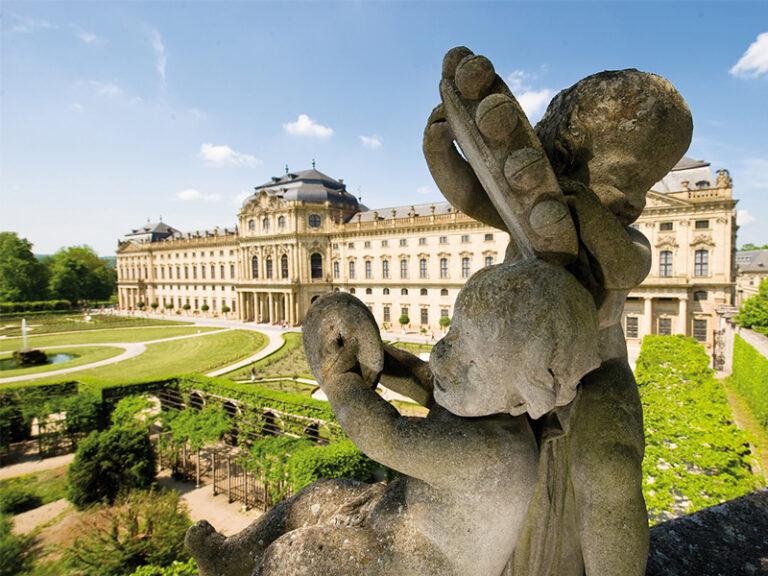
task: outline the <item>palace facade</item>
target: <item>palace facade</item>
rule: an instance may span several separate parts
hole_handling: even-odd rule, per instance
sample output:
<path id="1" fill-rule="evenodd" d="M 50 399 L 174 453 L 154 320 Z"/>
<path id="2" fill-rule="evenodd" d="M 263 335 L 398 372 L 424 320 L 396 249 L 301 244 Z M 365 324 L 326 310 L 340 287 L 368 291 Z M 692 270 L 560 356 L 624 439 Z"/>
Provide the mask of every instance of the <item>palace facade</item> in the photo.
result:
<path id="1" fill-rule="evenodd" d="M 438 334 L 441 317 L 451 317 L 456 296 L 471 274 L 483 267 L 503 261 L 509 237 L 506 233 L 479 223 L 444 202 L 370 210 L 359 204 L 342 183 L 314 169 L 282 175 L 260 186 L 242 203 L 237 226 L 185 234 L 161 222 L 148 224 L 125 235 L 117 250 L 119 305 L 124 310 L 153 306 L 157 312 L 225 316 L 253 322 L 300 324 L 313 298 L 335 289 L 351 293 L 367 304 L 382 327 L 399 327 L 401 316 L 408 316 L 408 328 Z M 736 228 L 731 178 L 724 169 L 714 179 L 708 164 L 685 158 L 649 192 L 647 207 L 635 225 L 649 238 L 653 251 L 653 268 L 645 282 L 630 294 L 625 307 L 624 328 L 628 340 L 639 340 L 646 334 L 687 334 L 711 345 L 717 305 L 734 303 L 734 253 Z"/>

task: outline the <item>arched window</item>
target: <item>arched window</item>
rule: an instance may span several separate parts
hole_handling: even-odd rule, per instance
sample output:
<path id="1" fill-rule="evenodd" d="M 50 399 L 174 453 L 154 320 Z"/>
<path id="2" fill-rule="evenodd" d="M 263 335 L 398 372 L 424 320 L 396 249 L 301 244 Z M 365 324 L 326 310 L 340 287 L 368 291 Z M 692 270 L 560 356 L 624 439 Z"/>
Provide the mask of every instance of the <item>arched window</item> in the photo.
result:
<path id="1" fill-rule="evenodd" d="M 252 278 L 259 278 L 258 259 L 255 255 L 254 257 L 253 255 L 251 265 L 252 263 Z"/>
<path id="2" fill-rule="evenodd" d="M 707 291 L 695 291 L 693 297 L 694 295 L 694 301 L 705 301 L 708 299 L 708 295 Z"/>
<path id="3" fill-rule="evenodd" d="M 350 260 L 348 265 L 349 271 L 349 278 L 351 279 L 355 279 L 355 262 L 354 260 Z"/>
<path id="4" fill-rule="evenodd" d="M 354 294 L 356 293 L 356 289 L 354 288 L 350 288 L 349 291 L 350 294 Z"/>
<path id="5" fill-rule="evenodd" d="M 321 219 L 319 215 L 315 214 L 311 214 L 308 219 L 309 226 L 313 228 L 315 228 L 319 227 L 321 223 Z"/>
<path id="6" fill-rule="evenodd" d="M 382 263 L 382 276 L 385 280 L 389 278 L 389 260 L 383 260 Z"/>
<path id="7" fill-rule="evenodd" d="M 285 228 L 286 221 L 285 216 L 282 216 L 282 215 L 278 217 L 278 228 L 282 229 Z"/>
<path id="8" fill-rule="evenodd" d="M 262 227 L 264 231 L 268 231 L 269 229 L 269 221 L 268 217 L 264 217 L 262 221 Z"/>
<path id="9" fill-rule="evenodd" d="M 448 296 L 448 289 L 441 289 L 440 294 L 442 296 Z"/>
<path id="10" fill-rule="evenodd" d="M 370 288 L 366 288 L 366 292 L 365 290 L 366 295 L 371 295 L 372 293 L 372 289 Z"/>
<path id="11" fill-rule="evenodd" d="M 447 278 L 448 276 L 448 259 L 446 258 L 441 258 L 440 261 L 440 278 Z"/>
<path id="12" fill-rule="evenodd" d="M 407 259 L 401 259 L 400 264 L 400 275 L 402 279 L 406 279 L 408 276 L 408 263 Z"/>
<path id="13" fill-rule="evenodd" d="M 485 266 L 487 267 L 493 265 L 493 256 L 486 256 L 485 261 Z"/>
<path id="14" fill-rule="evenodd" d="M 311 278 L 315 279 L 319 279 L 323 277 L 323 270 L 322 255 L 318 253 L 313 253 L 310 258 Z"/>
<path id="15" fill-rule="evenodd" d="M 659 257 L 659 276 L 664 277 L 672 277 L 672 251 L 665 250 L 660 252 Z"/>
<path id="16" fill-rule="evenodd" d="M 383 288 L 383 295 L 389 295 L 390 293 L 390 292 L 389 288 Z"/>
<path id="17" fill-rule="evenodd" d="M 338 261 L 334 261 L 333 264 L 333 275 L 334 279 L 339 279 L 340 275 L 340 266 Z"/>
<path id="18" fill-rule="evenodd" d="M 420 289 L 420 295 L 423 296 L 427 296 L 428 294 L 428 290 L 429 289 L 424 288 Z"/>
<path id="19" fill-rule="evenodd" d="M 281 278 L 283 279 L 287 279 L 289 275 L 288 266 L 288 256 L 284 253 L 281 257 L 280 261 L 281 265 Z"/>
<path id="20" fill-rule="evenodd" d="M 462 278 L 468 278 L 470 275 L 470 258 L 468 257 L 463 257 L 462 260 L 462 265 L 461 272 Z"/>
<path id="21" fill-rule="evenodd" d="M 420 278 L 427 278 L 427 261 L 425 258 L 421 258 L 419 262 L 419 272 Z"/>
<path id="22" fill-rule="evenodd" d="M 266 271 L 265 272 L 267 280 L 272 278 L 273 270 L 273 262 L 271 258 L 267 258 L 265 262 Z"/>
<path id="23" fill-rule="evenodd" d="M 406 296 L 408 295 L 408 289 L 406 288 L 402 288 L 401 291 L 401 295 Z"/>
<path id="24" fill-rule="evenodd" d="M 248 220 L 248 227 L 249 231 L 251 231 L 255 230 L 255 222 L 253 219 L 249 219 L 251 220 Z"/>
<path id="25" fill-rule="evenodd" d="M 708 257 L 709 253 L 708 250 L 695 250 L 694 267 L 694 276 L 708 276 Z"/>

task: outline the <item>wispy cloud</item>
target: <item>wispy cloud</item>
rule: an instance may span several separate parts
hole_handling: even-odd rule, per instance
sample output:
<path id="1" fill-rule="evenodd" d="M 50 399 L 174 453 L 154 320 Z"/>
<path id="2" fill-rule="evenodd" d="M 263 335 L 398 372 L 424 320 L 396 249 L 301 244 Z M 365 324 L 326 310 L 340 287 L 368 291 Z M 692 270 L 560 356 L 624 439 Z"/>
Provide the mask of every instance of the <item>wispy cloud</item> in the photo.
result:
<path id="1" fill-rule="evenodd" d="M 202 193 L 195 189 L 186 189 L 177 193 L 177 198 L 183 201 L 195 201 L 199 200 L 206 201 L 217 201 L 221 199 L 220 194 L 210 194 L 206 195 Z"/>
<path id="2" fill-rule="evenodd" d="M 416 189 L 416 193 L 420 195 L 431 195 L 436 193 L 436 191 L 434 187 L 428 186 L 421 186 Z"/>
<path id="3" fill-rule="evenodd" d="M 96 42 L 99 38 L 97 35 L 91 32 L 84 30 L 78 26 L 72 25 L 72 29 L 77 38 L 79 38 L 83 43 L 87 44 L 91 44 Z"/>
<path id="4" fill-rule="evenodd" d="M 328 127 L 323 126 L 317 123 L 304 114 L 300 114 L 296 122 L 292 122 L 283 124 L 283 129 L 289 134 L 297 136 L 307 136 L 321 138 L 329 138 L 333 133 L 333 129 Z"/>
<path id="5" fill-rule="evenodd" d="M 538 78 L 538 74 L 531 73 L 524 70 L 515 70 L 507 76 L 506 80 L 510 88 L 532 124 L 539 120 L 555 92 L 547 88 L 535 90 L 531 83 Z"/>
<path id="6" fill-rule="evenodd" d="M 758 35 L 756 41 L 752 43 L 736 64 L 729 70 L 730 74 L 736 77 L 747 78 L 754 78 L 768 72 L 768 31 Z"/>
<path id="7" fill-rule="evenodd" d="M 756 220 L 756 218 L 750 214 L 746 209 L 741 209 L 737 211 L 737 224 L 740 226 L 748 225 Z"/>
<path id="8" fill-rule="evenodd" d="M 114 83 L 106 83 L 92 80 L 87 83 L 97 94 L 104 96 L 117 96 L 123 93 L 122 89 Z"/>
<path id="9" fill-rule="evenodd" d="M 80 103 L 76 102 L 73 102 L 71 106 L 72 109 L 78 112 L 82 112 L 84 109 L 84 108 Z"/>
<path id="10" fill-rule="evenodd" d="M 203 143 L 197 156 L 204 161 L 206 165 L 215 167 L 230 166 L 257 166 L 263 162 L 252 155 L 242 153 L 234 150 L 230 146 L 224 145 L 216 145 L 209 143 Z"/>
<path id="11" fill-rule="evenodd" d="M 233 204 L 240 206 L 245 200 L 247 198 L 252 195 L 252 192 L 246 190 L 242 190 L 234 196 L 233 200 Z"/>
<path id="12" fill-rule="evenodd" d="M 57 24 L 45 20 L 35 19 L 25 17 L 15 16 L 17 23 L 11 28 L 12 32 L 21 33 L 31 33 L 40 30 L 55 30 L 61 27 Z"/>
<path id="13" fill-rule="evenodd" d="M 369 137 L 361 135 L 360 139 L 363 145 L 364 146 L 373 150 L 379 149 L 382 145 L 381 139 L 377 136 L 373 136 Z"/>
<path id="14" fill-rule="evenodd" d="M 149 30 L 149 38 L 150 44 L 155 53 L 156 59 L 156 69 L 161 78 L 163 85 L 166 85 L 166 72 L 167 56 L 164 44 L 161 36 L 158 30 L 151 28 Z"/>

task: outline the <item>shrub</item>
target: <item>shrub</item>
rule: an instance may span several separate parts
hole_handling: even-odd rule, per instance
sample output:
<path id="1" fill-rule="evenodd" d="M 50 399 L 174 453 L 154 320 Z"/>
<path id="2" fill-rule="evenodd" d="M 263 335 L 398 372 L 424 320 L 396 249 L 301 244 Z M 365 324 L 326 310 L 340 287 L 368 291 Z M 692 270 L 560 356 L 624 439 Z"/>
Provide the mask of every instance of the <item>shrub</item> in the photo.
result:
<path id="1" fill-rule="evenodd" d="M 12 534 L 13 518 L 0 513 L 0 576 L 12 576 L 25 573 L 27 569 L 31 564 L 31 559 L 28 553 L 31 545 L 31 539 L 26 536 Z"/>
<path id="2" fill-rule="evenodd" d="M 657 520 L 682 512 L 690 512 L 740 496 L 755 488 L 758 480 L 752 475 L 748 457 L 750 453 L 748 436 L 735 426 L 722 384 L 714 378 L 704 347 L 693 338 L 681 336 L 645 336 L 636 367 L 636 376 L 643 405 L 646 443 L 646 451 L 643 463 L 645 496 L 650 518 Z"/>
<path id="3" fill-rule="evenodd" d="M 201 307 L 201 311 L 206 312 L 210 309 L 208 305 L 207 304 L 203 304 Z"/>
<path id="4" fill-rule="evenodd" d="M 221 307 L 221 312 L 227 314 L 225 313 L 229 313 L 231 310 L 232 309 L 228 306 L 225 305 Z"/>
<path id="5" fill-rule="evenodd" d="M 139 567 L 131 576 L 198 576 L 198 569 L 194 559 L 190 558 L 186 563 L 175 561 L 169 566 L 164 566 L 151 565 Z"/>
<path id="6" fill-rule="evenodd" d="M 14 482 L 3 487 L 2 495 L 0 498 L 0 513 L 14 515 L 30 510 L 34 509 L 42 505 L 42 499 L 38 496 L 34 490 L 18 482 Z"/>
<path id="7" fill-rule="evenodd" d="M 399 318 L 398 320 L 399 324 L 404 325 L 409 324 L 410 322 L 409 316 L 405 314 L 402 314 Z"/>
<path id="8" fill-rule="evenodd" d="M 145 306 L 145 302 L 143 301 L 138 301 L 137 304 L 136 304 L 139 309 L 143 309 Z"/>
<path id="9" fill-rule="evenodd" d="M 146 396 L 138 395 L 124 397 L 119 401 L 111 415 L 111 421 L 114 426 L 126 427 L 137 426 L 141 427 L 150 425 L 149 419 L 149 415 L 154 405 Z"/>
<path id="10" fill-rule="evenodd" d="M 163 412 L 163 429 L 171 432 L 173 444 L 177 445 L 188 444 L 191 450 L 195 451 L 205 445 L 218 441 L 222 435 L 232 430 L 232 423 L 222 408 L 214 405 L 207 405 L 199 411 L 189 407 L 179 411 Z"/>
<path id="11" fill-rule="evenodd" d="M 80 393 L 64 399 L 61 403 L 61 409 L 66 412 L 65 425 L 65 430 L 67 435 L 74 446 L 77 446 L 78 440 L 83 436 L 95 430 L 98 430 L 101 420 L 101 397 L 92 391 L 84 391 Z"/>
<path id="12" fill-rule="evenodd" d="M 295 492 L 320 478 L 350 478 L 363 482 L 371 482 L 377 480 L 377 476 L 382 470 L 387 471 L 384 467 L 367 456 L 362 452 L 349 440 L 344 440 L 325 446 L 316 446 L 302 450 L 292 455 L 288 463 L 287 472 Z"/>
<path id="13" fill-rule="evenodd" d="M 0 313 L 6 314 L 10 313 L 33 312 L 47 311 L 68 310 L 72 309 L 69 300 L 49 300 L 47 301 L 13 302 L 0 302 Z"/>
<path id="14" fill-rule="evenodd" d="M 150 307 L 154 310 L 158 308 L 159 304 L 157 301 L 155 301 L 150 304 Z"/>
<path id="15" fill-rule="evenodd" d="M 735 336 L 733 359 L 733 372 L 728 381 L 731 386 L 746 400 L 755 418 L 763 428 L 768 430 L 768 360 L 739 336 Z"/>
<path id="16" fill-rule="evenodd" d="M 163 567 L 188 558 L 183 548 L 184 535 L 191 523 L 184 508 L 176 491 L 148 492 L 134 491 L 112 507 L 100 506 L 81 519 L 80 534 L 66 551 L 65 558 L 75 572 L 84 576 L 124 576 L 147 564 Z"/>
<path id="17" fill-rule="evenodd" d="M 190 304 L 186 303 L 182 305 L 182 309 L 186 311 L 190 310 L 191 308 Z"/>
<path id="18" fill-rule="evenodd" d="M 439 320 L 439 326 L 440 326 L 444 328 L 450 326 L 451 322 L 450 317 L 446 316 L 441 316 Z"/>
<path id="19" fill-rule="evenodd" d="M 164 308 L 169 310 L 173 309 L 174 305 L 171 301 L 170 303 L 166 303 L 164 306 Z"/>
<path id="20" fill-rule="evenodd" d="M 135 489 L 148 489 L 153 483 L 156 472 L 156 459 L 147 430 L 133 427 L 115 427 L 103 432 L 93 432 L 81 442 L 74 459 L 67 472 L 68 486 L 67 498 L 79 509 L 83 509 L 91 504 L 101 502 L 112 503 L 119 494 Z"/>

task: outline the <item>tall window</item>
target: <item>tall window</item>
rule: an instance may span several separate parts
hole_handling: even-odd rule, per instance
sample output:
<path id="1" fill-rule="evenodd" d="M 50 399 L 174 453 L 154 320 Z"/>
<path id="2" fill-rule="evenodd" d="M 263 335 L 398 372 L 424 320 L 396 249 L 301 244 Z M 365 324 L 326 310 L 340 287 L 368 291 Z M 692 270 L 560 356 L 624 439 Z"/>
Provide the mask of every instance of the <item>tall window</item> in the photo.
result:
<path id="1" fill-rule="evenodd" d="M 407 246 L 407 239 L 400 239 L 399 242 L 399 247 L 400 245 L 402 247 Z"/>
<path id="2" fill-rule="evenodd" d="M 262 223 L 262 227 L 264 231 L 268 231 L 269 229 L 269 219 L 266 217 L 264 217 Z"/>
<path id="3" fill-rule="evenodd" d="M 659 259 L 659 276 L 664 277 L 672 277 L 672 251 L 665 250 L 660 252 Z"/>
<path id="4" fill-rule="evenodd" d="M 334 279 L 338 279 L 340 275 L 340 269 L 339 262 L 334 260 L 333 265 L 333 275 Z"/>
<path id="5" fill-rule="evenodd" d="M 401 291 L 401 295 L 403 296 L 407 296 L 408 294 L 408 289 L 406 288 L 402 288 Z"/>
<path id="6" fill-rule="evenodd" d="M 697 340 L 702 342 L 706 342 L 707 338 L 707 319 L 693 319 L 693 337 Z"/>
<path id="7" fill-rule="evenodd" d="M 626 338 L 638 338 L 638 317 L 634 316 L 628 316 L 625 321 L 626 327 Z"/>
<path id="8" fill-rule="evenodd" d="M 220 267 L 220 278 L 223 279 L 225 278 L 225 265 L 221 264 Z"/>
<path id="9" fill-rule="evenodd" d="M 210 277 L 211 279 L 215 279 L 215 266 L 216 265 L 212 264 L 210 266 Z"/>
<path id="10" fill-rule="evenodd" d="M 485 259 L 485 266 L 487 267 L 493 265 L 493 256 L 486 256 Z"/>
<path id="11" fill-rule="evenodd" d="M 366 260 L 364 264 L 365 268 L 365 278 L 367 279 L 371 279 L 372 277 L 372 263 L 370 260 Z"/>
<path id="12" fill-rule="evenodd" d="M 235 275 L 235 266 L 234 264 L 230 264 L 230 279 L 234 279 Z M 222 276 L 223 278 L 223 273 Z"/>
<path id="13" fill-rule="evenodd" d="M 389 269 L 389 260 L 383 260 L 382 263 L 382 276 L 384 279 L 388 279 L 390 274 Z"/>
<path id="14" fill-rule="evenodd" d="M 271 258 L 267 258 L 265 262 L 266 272 L 266 278 L 270 280 L 273 276 L 273 262 Z"/>
<path id="15" fill-rule="evenodd" d="M 694 276 L 708 276 L 708 258 L 709 254 L 708 250 L 695 250 L 694 267 Z"/>
<path id="16" fill-rule="evenodd" d="M 193 279 L 197 279 L 197 268 L 196 266 L 192 266 L 192 277 Z M 204 272 L 204 267 L 203 270 Z"/>
<path id="17" fill-rule="evenodd" d="M 421 323 L 423 325 L 427 325 L 429 324 L 428 319 L 428 308 L 422 308 L 420 309 Z"/>
<path id="18" fill-rule="evenodd" d="M 318 253 L 313 253 L 310 258 L 311 276 L 312 279 L 319 279 L 323 277 L 323 272 L 322 255 Z"/>
<path id="19" fill-rule="evenodd" d="M 440 296 L 448 296 L 448 289 L 443 288 L 440 292 Z"/>
<path id="20" fill-rule="evenodd" d="M 420 278 L 427 278 L 427 260 L 423 258 L 419 260 L 419 274 Z"/>
<path id="21" fill-rule="evenodd" d="M 349 278 L 351 279 L 355 279 L 355 261 L 350 259 L 349 264 Z"/>
<path id="22" fill-rule="evenodd" d="M 391 318 L 390 307 L 385 305 L 382 310 L 383 312 L 383 321 L 386 322 L 390 322 Z"/>
<path id="23" fill-rule="evenodd" d="M 462 278 L 468 278 L 470 275 L 470 261 L 469 257 L 463 257 L 462 259 L 462 263 L 461 272 Z"/>
<path id="24" fill-rule="evenodd" d="M 286 221 L 284 215 L 283 217 L 282 215 L 278 217 L 278 227 L 281 229 L 285 228 Z"/>
<path id="25" fill-rule="evenodd" d="M 664 317 L 658 319 L 658 334 L 663 335 L 671 335 L 672 331 L 671 328 L 672 322 L 671 318 L 662 318 Z"/>
<path id="26" fill-rule="evenodd" d="M 390 293 L 390 289 L 385 287 L 382 291 L 383 295 L 389 295 Z"/>
<path id="27" fill-rule="evenodd" d="M 400 264 L 400 275 L 402 279 L 406 279 L 408 276 L 408 263 L 407 259 L 401 259 Z"/>
<path id="28" fill-rule="evenodd" d="M 672 231 L 673 229 L 673 222 L 661 222 L 658 228 L 662 231 Z"/>
<path id="29" fill-rule="evenodd" d="M 252 259 L 252 278 L 258 278 L 259 276 L 258 259 L 255 255 Z"/>
<path id="30" fill-rule="evenodd" d="M 289 275 L 288 264 L 288 257 L 285 253 L 281 257 L 280 261 L 281 269 L 281 278 L 283 279 L 287 279 Z"/>
<path id="31" fill-rule="evenodd" d="M 248 220 L 248 229 L 251 231 L 255 230 L 255 223 L 253 219 L 249 219 L 251 220 Z"/>
<path id="32" fill-rule="evenodd" d="M 440 278 L 447 278 L 448 276 L 448 259 L 446 258 L 441 258 L 440 261 Z"/>

